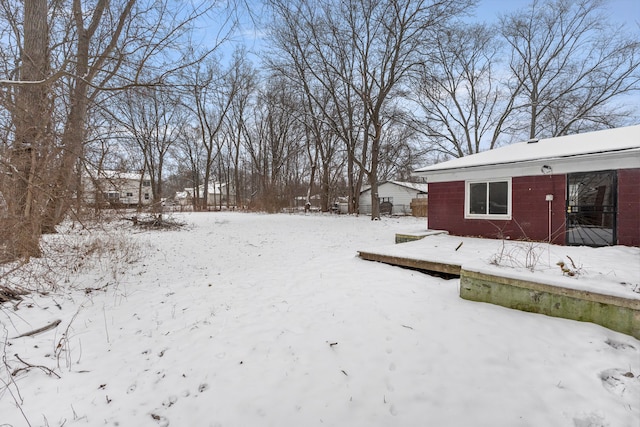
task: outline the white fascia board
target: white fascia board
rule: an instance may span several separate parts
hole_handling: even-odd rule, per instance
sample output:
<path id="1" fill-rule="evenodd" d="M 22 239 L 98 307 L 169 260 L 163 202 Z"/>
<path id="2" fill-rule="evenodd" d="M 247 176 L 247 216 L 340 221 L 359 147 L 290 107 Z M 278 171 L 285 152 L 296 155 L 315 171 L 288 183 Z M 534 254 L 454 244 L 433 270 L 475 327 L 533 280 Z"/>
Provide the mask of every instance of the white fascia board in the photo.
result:
<path id="1" fill-rule="evenodd" d="M 582 172 L 640 168 L 640 147 L 634 149 L 578 155 L 574 156 L 550 158 L 517 162 L 484 165 L 428 171 L 417 171 L 414 175 L 426 178 L 429 183 L 483 179 L 491 179 L 497 177 L 515 177 L 544 175 L 542 171 L 542 166 L 550 166 L 552 175 Z"/>

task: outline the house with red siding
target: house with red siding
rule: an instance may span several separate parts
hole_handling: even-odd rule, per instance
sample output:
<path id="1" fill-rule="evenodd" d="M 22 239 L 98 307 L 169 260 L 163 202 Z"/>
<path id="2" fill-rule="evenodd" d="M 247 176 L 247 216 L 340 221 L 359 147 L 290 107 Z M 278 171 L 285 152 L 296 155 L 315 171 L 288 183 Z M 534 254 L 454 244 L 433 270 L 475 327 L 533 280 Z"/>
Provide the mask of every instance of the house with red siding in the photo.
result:
<path id="1" fill-rule="evenodd" d="M 455 235 L 545 241 L 563 245 L 577 245 L 600 246 L 617 245 L 640 246 L 640 125 L 523 142 L 417 169 L 415 174 L 424 178 L 429 186 L 429 203 L 428 228 L 447 231 Z"/>

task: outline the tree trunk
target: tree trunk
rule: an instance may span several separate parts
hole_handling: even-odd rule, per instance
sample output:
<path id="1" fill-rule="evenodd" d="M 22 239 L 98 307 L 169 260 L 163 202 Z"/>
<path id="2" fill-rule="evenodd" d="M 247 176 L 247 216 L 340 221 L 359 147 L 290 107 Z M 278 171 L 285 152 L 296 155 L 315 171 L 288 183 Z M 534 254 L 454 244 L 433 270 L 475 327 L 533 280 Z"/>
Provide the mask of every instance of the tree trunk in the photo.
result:
<path id="1" fill-rule="evenodd" d="M 48 149 L 47 127 L 50 122 L 50 115 L 47 86 L 43 81 L 47 76 L 49 70 L 48 53 L 48 32 L 47 13 L 48 9 L 46 0 L 25 0 L 24 5 L 24 36 L 23 55 L 21 59 L 20 80 L 28 83 L 19 86 L 16 92 L 13 116 L 15 127 L 15 139 L 11 157 L 13 171 L 5 197 L 8 206 L 9 222 L 7 241 L 7 251 L 10 258 L 40 256 L 39 240 L 41 233 L 41 218 L 39 212 L 44 192 L 42 186 L 46 179 L 45 175 L 46 169 L 41 163 Z"/>
<path id="2" fill-rule="evenodd" d="M 74 188 L 76 168 L 77 161 L 82 158 L 84 146 L 85 126 L 88 103 L 88 94 L 89 86 L 84 77 L 88 75 L 89 67 L 89 53 L 90 37 L 81 22 L 76 22 L 76 29 L 78 34 L 76 67 L 70 97 L 70 108 L 62 138 L 62 145 L 61 160 L 47 206 L 45 216 L 43 220 L 43 232 L 55 232 L 55 226 L 60 223 L 66 214 L 69 207 Z M 81 21 L 81 16 L 75 18 Z M 73 12 L 80 15 L 79 11 Z"/>
<path id="3" fill-rule="evenodd" d="M 371 169 L 368 177 L 371 185 L 372 210 L 371 215 L 371 220 L 378 220 L 381 218 L 380 209 L 380 203 L 378 191 L 378 172 L 379 156 L 382 125 L 379 120 L 375 120 L 374 125 L 375 131 L 372 142 L 371 157 Z"/>
<path id="4" fill-rule="evenodd" d="M 536 131 L 538 111 L 538 103 L 537 94 L 533 93 L 531 96 L 531 115 L 530 120 L 529 139 L 534 139 L 536 136 Z"/>
<path id="5" fill-rule="evenodd" d="M 321 211 L 325 212 L 329 211 L 330 181 L 330 168 L 328 164 L 323 162 L 321 181 Z"/>
<path id="6" fill-rule="evenodd" d="M 371 192 L 371 220 L 379 220 L 381 216 L 380 215 L 380 204 L 378 190 L 378 182 L 376 178 L 370 176 Z"/>

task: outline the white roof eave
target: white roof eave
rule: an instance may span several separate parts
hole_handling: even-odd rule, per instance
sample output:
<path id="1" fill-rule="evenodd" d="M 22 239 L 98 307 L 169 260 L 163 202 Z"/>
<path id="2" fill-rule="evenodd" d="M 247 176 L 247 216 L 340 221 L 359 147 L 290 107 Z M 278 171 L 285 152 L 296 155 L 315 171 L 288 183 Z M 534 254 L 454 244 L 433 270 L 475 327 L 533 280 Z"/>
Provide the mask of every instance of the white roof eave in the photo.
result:
<path id="1" fill-rule="evenodd" d="M 529 141 L 517 143 L 471 155 L 458 158 L 418 169 L 414 172 L 417 176 L 428 177 L 431 182 L 438 176 L 468 174 L 472 171 L 495 170 L 500 170 L 514 176 L 531 174 L 530 170 L 525 173 L 515 170 L 522 166 L 531 165 L 537 165 L 541 162 L 554 162 L 559 167 L 558 171 L 563 168 L 567 171 L 574 171 L 576 167 L 584 171 L 614 169 L 633 167 L 626 162 L 627 166 L 611 165 L 604 166 L 592 161 L 592 156 L 597 156 L 604 161 L 605 158 L 618 158 L 616 152 L 625 152 L 624 156 L 637 156 L 640 148 L 640 125 L 623 127 L 537 140 L 537 142 Z"/>
<path id="2" fill-rule="evenodd" d="M 551 168 L 550 173 L 555 175 L 579 172 L 640 168 L 640 147 L 624 150 L 583 154 L 571 156 L 551 157 L 532 160 L 496 163 L 444 169 L 428 170 L 420 170 L 415 172 L 416 176 L 426 178 L 428 183 L 466 180 L 543 175 L 542 167 L 547 166 Z"/>

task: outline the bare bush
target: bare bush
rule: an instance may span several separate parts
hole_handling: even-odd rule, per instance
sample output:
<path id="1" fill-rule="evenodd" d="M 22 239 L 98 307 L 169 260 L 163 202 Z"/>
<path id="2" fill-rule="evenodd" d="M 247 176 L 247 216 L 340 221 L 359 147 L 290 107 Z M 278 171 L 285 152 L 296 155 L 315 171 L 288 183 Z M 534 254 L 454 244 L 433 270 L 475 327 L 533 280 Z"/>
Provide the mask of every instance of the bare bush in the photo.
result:
<path id="1" fill-rule="evenodd" d="M 126 266 L 139 260 L 141 255 L 141 246 L 129 238 L 130 227 L 126 227 L 124 222 L 82 224 L 79 228 L 77 221 L 63 224 L 61 232 L 46 236 L 42 243 L 42 257 L 0 265 L 0 311 L 10 319 L 20 315 L 16 312 L 25 294 L 34 293 L 46 294 L 71 289 L 84 289 L 85 295 L 118 283 L 119 278 Z M 19 354 L 8 355 L 9 333 L 4 324 L 0 322 L 0 398 L 11 399 L 22 413 L 27 425 L 31 425 L 27 416 L 22 410 L 23 399 L 15 377 L 33 371 L 40 371 L 51 376 L 58 377 L 61 370 L 65 368 L 70 370 L 73 364 L 79 361 L 82 352 L 74 353 L 70 341 L 73 322 L 84 305 L 80 305 L 77 311 L 59 335 L 54 338 L 53 345 L 57 367 L 49 367 L 33 363 L 20 357 Z M 59 326 L 62 320 L 56 321 L 13 338 L 37 334 Z M 91 285 L 79 281 L 80 273 L 94 270 L 99 276 L 92 280 Z M 7 305 L 10 301 L 14 302 L 13 309 Z"/>
<path id="2" fill-rule="evenodd" d="M 525 268 L 531 271 L 534 271 L 544 251 L 542 244 L 530 241 L 526 241 L 508 242 L 502 239 L 502 245 L 498 253 L 492 255 L 489 262 L 494 265 L 505 266 L 519 268 Z"/>
<path id="3" fill-rule="evenodd" d="M 11 399 L 22 415 L 28 425 L 31 426 L 28 418 L 22 409 L 23 398 L 19 388 L 12 374 L 12 369 L 7 358 L 8 336 L 8 332 L 4 325 L 0 333 L 0 355 L 1 359 L 0 368 L 0 400 L 7 394 L 7 399 Z"/>
<path id="4" fill-rule="evenodd" d="M 186 224 L 178 221 L 173 218 L 165 216 L 161 214 L 142 216 L 136 215 L 126 219 L 131 221 L 134 225 L 134 226 L 151 229 L 178 229 L 184 226 Z"/>
<path id="5" fill-rule="evenodd" d="M 140 259 L 140 245 L 130 239 L 121 222 L 90 226 L 84 223 L 81 228 L 73 223 L 64 224 L 62 232 L 46 236 L 42 243 L 43 257 L 33 258 L 28 262 L 16 262 L 0 265 L 0 302 L 19 299 L 21 295 L 32 292 L 44 294 L 59 290 L 62 286 L 73 287 L 79 273 L 92 268 L 103 275 L 96 280 L 106 282 L 89 288 L 105 287 L 116 282 L 125 265 L 131 264 Z"/>

